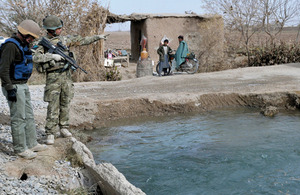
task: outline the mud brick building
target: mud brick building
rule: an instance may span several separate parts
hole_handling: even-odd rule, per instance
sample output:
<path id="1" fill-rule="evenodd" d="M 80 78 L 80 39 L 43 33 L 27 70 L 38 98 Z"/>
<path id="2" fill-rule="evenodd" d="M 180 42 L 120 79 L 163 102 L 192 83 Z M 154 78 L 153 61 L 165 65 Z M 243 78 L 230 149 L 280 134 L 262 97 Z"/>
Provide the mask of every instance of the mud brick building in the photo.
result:
<path id="1" fill-rule="evenodd" d="M 156 51 L 159 46 L 160 42 L 165 35 L 171 40 L 169 44 L 172 49 L 176 50 L 178 46 L 178 36 L 183 35 L 185 40 L 187 43 L 190 51 L 195 53 L 197 58 L 201 61 L 200 70 L 211 71 L 218 68 L 218 62 L 222 61 L 224 42 L 224 24 L 223 19 L 220 15 L 207 16 L 203 16 L 195 14 L 141 14 L 121 15 L 117 15 L 109 13 L 107 17 L 107 23 L 117 23 L 131 21 L 130 34 L 131 32 L 131 54 L 132 60 L 138 60 L 140 55 L 141 50 L 140 41 L 143 35 L 148 39 L 146 47 L 149 54 L 150 58 L 156 62 L 158 61 L 158 55 Z"/>

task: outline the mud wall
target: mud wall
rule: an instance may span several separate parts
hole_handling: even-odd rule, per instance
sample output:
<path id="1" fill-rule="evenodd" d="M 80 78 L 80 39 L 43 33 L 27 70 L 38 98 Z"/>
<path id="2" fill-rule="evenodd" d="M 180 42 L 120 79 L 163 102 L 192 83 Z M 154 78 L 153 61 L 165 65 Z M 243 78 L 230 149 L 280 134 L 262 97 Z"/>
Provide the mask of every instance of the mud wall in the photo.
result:
<path id="1" fill-rule="evenodd" d="M 206 71 L 210 71 L 218 69 L 217 64 L 223 56 L 224 25 L 222 17 L 216 16 L 217 17 L 205 18 L 201 18 L 197 17 L 193 18 L 187 18 L 183 17 L 177 18 L 168 17 L 164 18 L 149 18 L 145 20 L 135 22 L 131 22 L 131 42 L 132 56 L 134 60 L 137 60 L 140 54 L 139 42 L 138 41 L 141 35 L 142 34 L 146 36 L 148 40 L 147 45 L 147 50 L 151 59 L 157 62 L 159 58 L 157 52 L 161 39 L 166 35 L 170 40 L 169 44 L 172 49 L 176 50 L 179 44 L 178 41 L 178 35 L 183 35 L 188 45 L 190 51 L 194 52 L 203 65 L 200 68 L 202 72 Z"/>

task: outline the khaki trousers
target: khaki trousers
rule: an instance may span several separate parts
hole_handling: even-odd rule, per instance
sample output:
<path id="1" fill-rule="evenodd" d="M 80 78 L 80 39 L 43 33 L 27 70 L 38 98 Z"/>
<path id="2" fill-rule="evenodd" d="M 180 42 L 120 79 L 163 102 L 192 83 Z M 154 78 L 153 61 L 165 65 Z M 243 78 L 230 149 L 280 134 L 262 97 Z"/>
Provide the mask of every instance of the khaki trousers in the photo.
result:
<path id="1" fill-rule="evenodd" d="M 10 107 L 11 126 L 13 142 L 13 146 L 15 153 L 20 153 L 37 145 L 36 129 L 35 124 L 33 111 L 31 102 L 31 98 L 29 90 L 27 84 L 15 84 L 14 86 L 17 90 L 17 101 L 15 102 L 8 101 L 9 109 Z M 2 86 L 2 91 L 5 97 L 7 97 L 7 91 Z"/>

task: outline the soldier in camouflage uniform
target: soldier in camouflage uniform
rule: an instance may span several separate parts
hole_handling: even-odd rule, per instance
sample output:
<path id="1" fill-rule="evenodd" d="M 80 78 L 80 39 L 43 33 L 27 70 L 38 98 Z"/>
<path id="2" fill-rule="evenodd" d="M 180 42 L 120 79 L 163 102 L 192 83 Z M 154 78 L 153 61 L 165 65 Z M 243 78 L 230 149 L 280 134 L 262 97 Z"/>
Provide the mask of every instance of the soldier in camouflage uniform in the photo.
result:
<path id="1" fill-rule="evenodd" d="M 47 139 L 46 143 L 50 145 L 54 143 L 54 135 L 60 134 L 57 130 L 59 125 L 61 135 L 65 137 L 71 137 L 72 135 L 69 131 L 69 108 L 70 102 L 74 95 L 74 87 L 71 75 L 73 67 L 66 68 L 67 64 L 63 57 L 57 54 L 49 53 L 46 48 L 41 45 L 39 45 L 33 56 L 33 60 L 39 72 L 46 72 L 46 83 L 44 95 L 44 101 L 48 102 L 47 115 L 45 128 L 47 135 Z M 57 46 L 57 42 L 61 42 L 66 48 L 66 54 L 70 56 L 70 53 L 68 49 L 70 46 L 87 45 L 92 43 L 101 39 L 106 39 L 106 36 L 102 35 L 97 35 L 89 37 L 73 36 L 60 36 L 64 22 L 56 16 L 52 15 L 46 17 L 43 21 L 43 26 L 47 31 L 45 38 L 49 40 L 53 45 Z"/>

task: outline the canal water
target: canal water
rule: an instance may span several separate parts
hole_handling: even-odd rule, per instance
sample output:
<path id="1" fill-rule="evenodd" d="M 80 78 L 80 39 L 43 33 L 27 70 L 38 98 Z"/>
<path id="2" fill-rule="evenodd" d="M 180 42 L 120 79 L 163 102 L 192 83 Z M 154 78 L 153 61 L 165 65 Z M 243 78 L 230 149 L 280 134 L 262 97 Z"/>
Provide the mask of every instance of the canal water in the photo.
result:
<path id="1" fill-rule="evenodd" d="M 233 110 L 227 109 L 191 115 L 181 115 L 169 117 L 143 118 L 118 121 L 108 127 L 89 132 L 93 139 L 88 145 L 95 157 L 96 163 L 109 162 L 116 166 L 132 184 L 140 188 L 149 195 L 195 195 L 201 194 L 210 195 L 223 194 L 300 194 L 300 115 L 299 111 L 279 113 L 275 118 L 262 117 L 257 109 L 237 109 Z"/>

